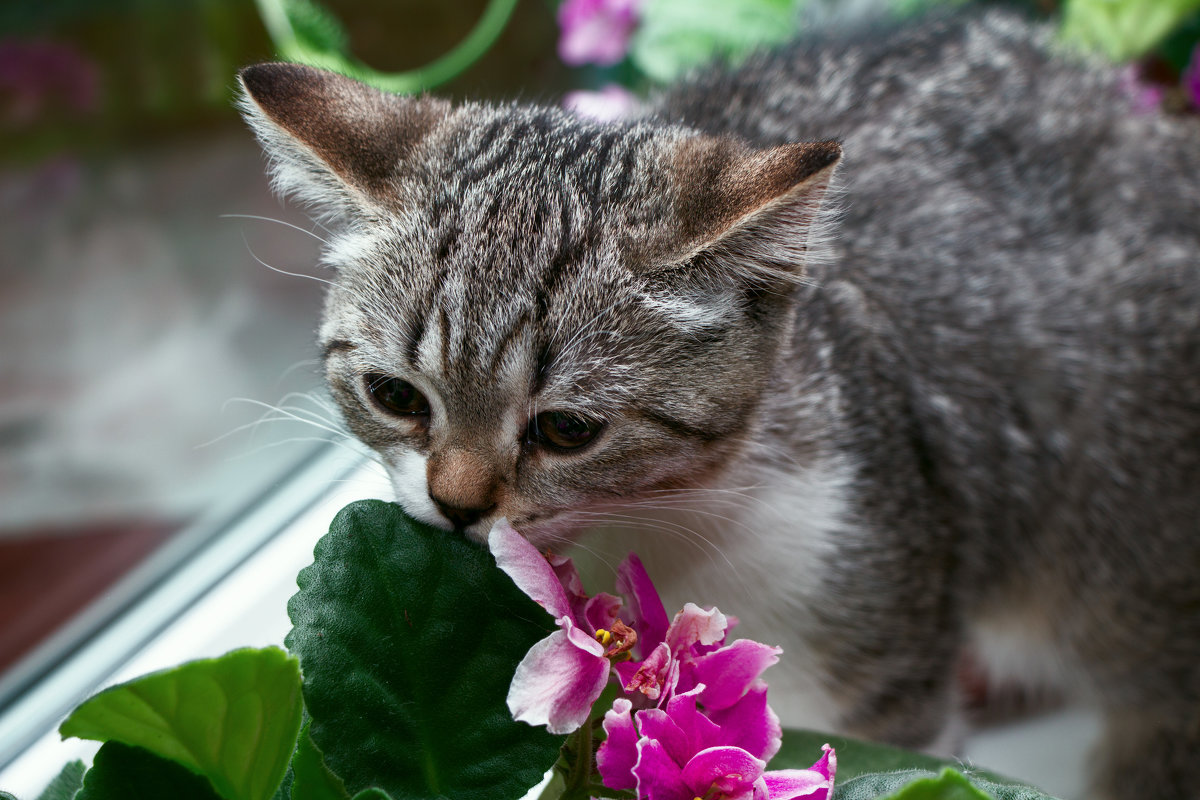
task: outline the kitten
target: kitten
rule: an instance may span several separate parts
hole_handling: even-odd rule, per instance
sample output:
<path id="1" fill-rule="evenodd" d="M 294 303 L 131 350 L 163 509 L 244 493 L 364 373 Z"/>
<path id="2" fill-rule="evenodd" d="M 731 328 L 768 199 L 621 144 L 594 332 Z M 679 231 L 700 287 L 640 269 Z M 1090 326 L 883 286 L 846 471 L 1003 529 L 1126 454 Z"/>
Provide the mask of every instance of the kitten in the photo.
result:
<path id="1" fill-rule="evenodd" d="M 556 546 L 599 524 L 624 527 L 671 598 L 707 601 L 740 613 L 743 631 L 786 648 L 771 691 L 785 721 L 920 747 L 954 746 L 957 663 L 968 650 L 1056 680 L 1103 709 L 1108 728 L 1097 763 L 1097 798 L 1185 798 L 1200 787 L 1200 165 L 1197 124 L 1127 112 L 1115 71 L 1068 63 L 1048 54 L 1047 35 L 1003 14 L 939 17 L 899 31 L 834 33 L 696 77 L 659 97 L 641 120 L 599 126 L 554 109 L 389 96 L 330 73 L 292 65 L 261 65 L 243 71 L 244 111 L 270 156 L 277 188 L 321 209 L 341 226 L 324 259 L 338 271 L 320 332 L 329 384 L 350 429 L 387 462 L 399 501 L 413 516 L 480 540 L 502 515 L 540 547 Z"/>

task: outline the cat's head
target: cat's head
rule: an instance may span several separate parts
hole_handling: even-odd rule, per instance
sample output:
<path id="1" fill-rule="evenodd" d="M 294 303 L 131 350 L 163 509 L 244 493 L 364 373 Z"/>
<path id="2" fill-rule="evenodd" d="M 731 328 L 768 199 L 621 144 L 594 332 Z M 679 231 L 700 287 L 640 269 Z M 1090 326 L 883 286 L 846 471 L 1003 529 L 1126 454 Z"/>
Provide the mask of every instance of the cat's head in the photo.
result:
<path id="1" fill-rule="evenodd" d="M 757 412 L 791 321 L 789 299 L 802 275 L 813 224 L 841 149 L 833 142 L 796 144 L 761 150 L 675 126 L 647 122 L 601 126 L 550 108 L 464 104 L 386 94 L 331 73 L 293 65 L 267 64 L 242 71 L 243 110 L 270 156 L 276 188 L 314 206 L 334 223 L 336 233 L 324 259 L 336 271 L 320 333 L 329 385 L 351 430 L 388 464 L 398 501 L 415 517 L 480 539 L 501 515 L 540 544 L 587 524 L 586 511 L 716 479 L 761 423 Z"/>

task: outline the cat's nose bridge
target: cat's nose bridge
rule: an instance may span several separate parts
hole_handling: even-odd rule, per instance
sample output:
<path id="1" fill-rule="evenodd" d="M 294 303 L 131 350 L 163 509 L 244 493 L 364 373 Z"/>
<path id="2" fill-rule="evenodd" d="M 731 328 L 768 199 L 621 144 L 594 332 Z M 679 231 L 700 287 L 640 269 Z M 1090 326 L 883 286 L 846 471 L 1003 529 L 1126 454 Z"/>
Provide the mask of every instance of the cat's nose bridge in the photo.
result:
<path id="1" fill-rule="evenodd" d="M 458 447 L 448 447 L 430 455 L 426 467 L 429 496 L 440 511 L 458 527 L 464 527 L 476 521 L 496 505 L 502 480 L 500 466 L 495 459 L 477 450 Z"/>

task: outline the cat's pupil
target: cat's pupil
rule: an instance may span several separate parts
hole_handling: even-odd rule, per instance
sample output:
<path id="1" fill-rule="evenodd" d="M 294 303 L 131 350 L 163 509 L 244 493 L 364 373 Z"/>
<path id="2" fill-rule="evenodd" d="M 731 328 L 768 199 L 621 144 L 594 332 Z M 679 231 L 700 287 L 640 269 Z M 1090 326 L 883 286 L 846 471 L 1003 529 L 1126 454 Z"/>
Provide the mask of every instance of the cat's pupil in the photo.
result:
<path id="1" fill-rule="evenodd" d="M 427 414 L 429 409 L 428 400 L 413 385 L 402 379 L 378 373 L 368 373 L 365 378 L 369 392 L 376 401 L 388 411 L 403 415 L 414 415 Z"/>
<path id="2" fill-rule="evenodd" d="M 547 411 L 537 415 L 531 428 L 539 442 L 561 449 L 573 449 L 581 447 L 594 439 L 602 426 L 601 422 L 570 413 L 558 411 Z"/>

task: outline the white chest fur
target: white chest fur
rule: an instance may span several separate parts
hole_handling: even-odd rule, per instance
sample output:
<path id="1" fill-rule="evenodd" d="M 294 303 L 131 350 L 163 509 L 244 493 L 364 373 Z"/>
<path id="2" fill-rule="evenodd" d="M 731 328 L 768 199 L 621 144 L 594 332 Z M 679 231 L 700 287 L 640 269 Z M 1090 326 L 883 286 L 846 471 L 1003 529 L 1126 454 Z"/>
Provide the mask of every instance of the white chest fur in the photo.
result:
<path id="1" fill-rule="evenodd" d="M 660 499 L 641 501 L 613 511 L 611 522 L 598 527 L 582 541 L 584 552 L 578 555 L 588 586 L 594 591 L 612 584 L 611 570 L 628 551 L 638 552 L 663 597 L 669 615 L 689 601 L 706 606 L 714 605 L 740 620 L 734 635 L 783 647 L 781 661 L 764 676 L 771 685 L 771 703 L 786 724 L 818 728 L 832 724 L 834 705 L 821 689 L 807 653 L 808 607 L 833 600 L 822 597 L 823 579 L 840 538 L 861 535 L 850 518 L 849 494 L 854 472 L 850 464 L 832 460 L 790 470 L 765 468 L 734 472 L 719 487 L 664 493 Z"/>

